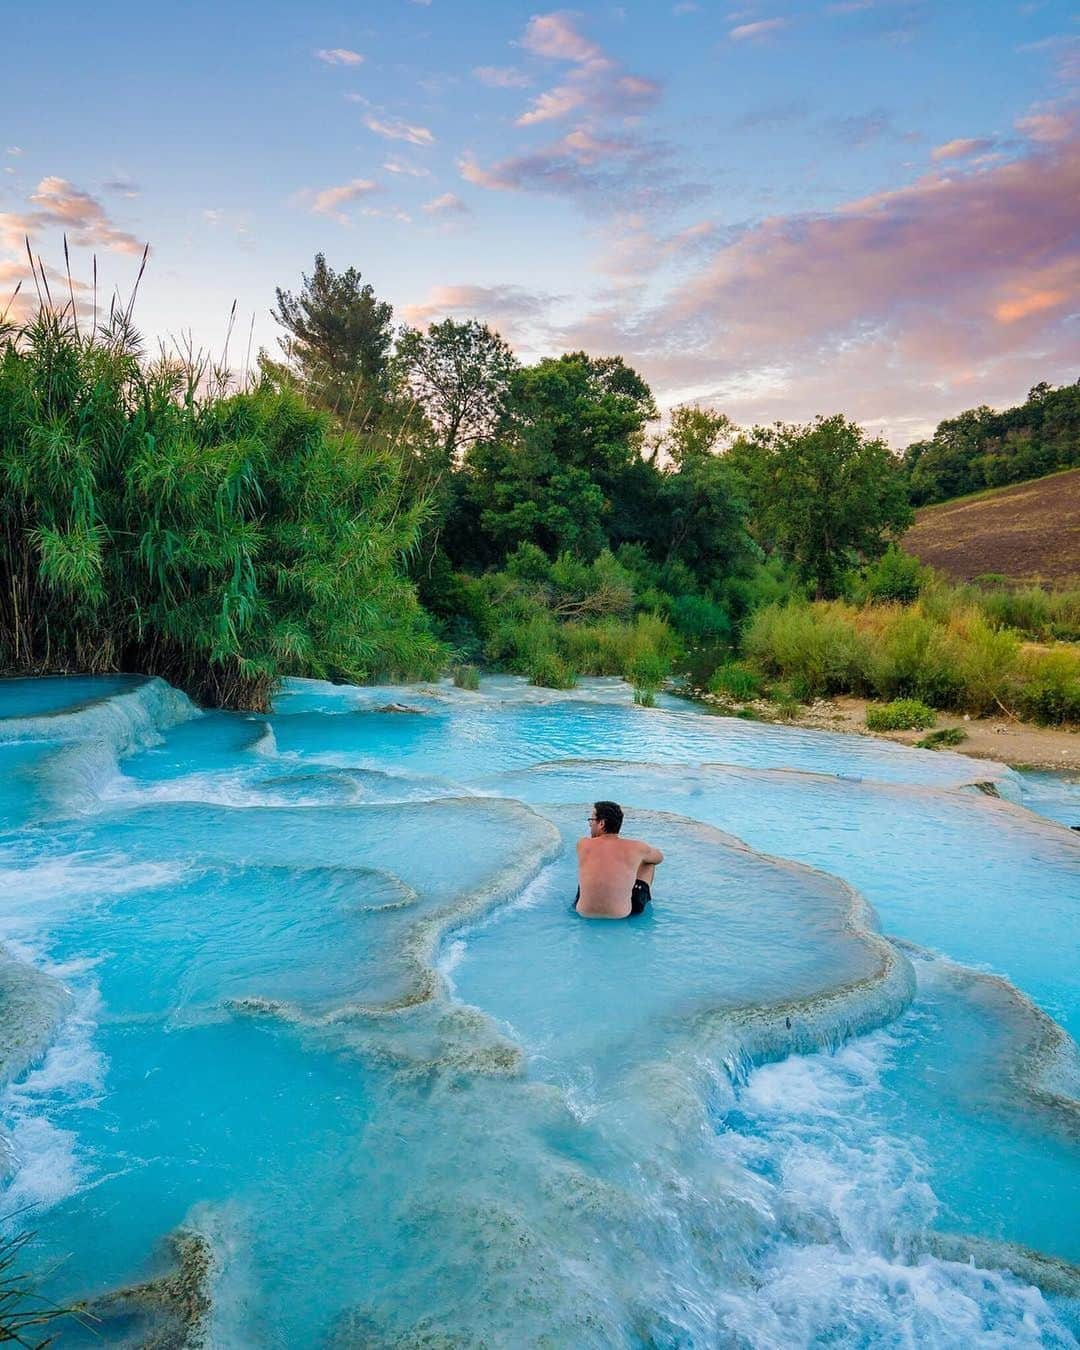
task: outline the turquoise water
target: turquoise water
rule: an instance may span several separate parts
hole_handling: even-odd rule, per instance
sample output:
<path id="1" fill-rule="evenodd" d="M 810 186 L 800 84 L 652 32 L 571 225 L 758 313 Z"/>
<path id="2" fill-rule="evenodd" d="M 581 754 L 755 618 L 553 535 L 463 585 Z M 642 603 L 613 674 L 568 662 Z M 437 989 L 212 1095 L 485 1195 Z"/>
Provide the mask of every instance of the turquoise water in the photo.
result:
<path id="1" fill-rule="evenodd" d="M 1019 775 L 1023 803 L 1031 810 L 1071 827 L 1080 827 L 1080 776 L 1074 773 L 1055 773 L 1043 771 L 1025 771 Z"/>
<path id="2" fill-rule="evenodd" d="M 474 694 L 442 686 L 360 689 L 289 681 L 271 717 L 200 712 L 158 680 L 82 679 L 0 682 L 0 1065 L 7 1213 L 32 1207 L 30 1261 L 51 1297 L 97 1299 L 95 1331 L 66 1330 L 59 1344 L 137 1344 L 160 1338 L 222 1346 L 1074 1346 L 1080 1324 L 1080 1253 L 1076 1030 L 1080 839 L 1037 808 L 1052 795 L 1003 768 L 876 741 L 712 718 L 674 700 L 642 710 L 616 680 L 560 695 L 497 678 Z M 573 843 L 596 796 L 623 801 L 631 830 L 664 849 L 652 911 L 629 924 L 593 924 L 573 916 Z"/>

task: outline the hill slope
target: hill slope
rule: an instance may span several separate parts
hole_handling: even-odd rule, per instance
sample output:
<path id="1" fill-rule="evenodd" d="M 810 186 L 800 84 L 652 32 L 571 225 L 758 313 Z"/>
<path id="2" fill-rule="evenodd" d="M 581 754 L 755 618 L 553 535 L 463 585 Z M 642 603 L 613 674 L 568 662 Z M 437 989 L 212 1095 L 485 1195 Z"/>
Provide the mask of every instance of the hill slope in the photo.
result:
<path id="1" fill-rule="evenodd" d="M 956 580 L 968 580 L 984 573 L 999 573 L 1011 579 L 1058 584 L 1080 581 L 1080 469 L 1072 470 L 920 509 L 914 524 L 902 540 L 902 548 Z"/>

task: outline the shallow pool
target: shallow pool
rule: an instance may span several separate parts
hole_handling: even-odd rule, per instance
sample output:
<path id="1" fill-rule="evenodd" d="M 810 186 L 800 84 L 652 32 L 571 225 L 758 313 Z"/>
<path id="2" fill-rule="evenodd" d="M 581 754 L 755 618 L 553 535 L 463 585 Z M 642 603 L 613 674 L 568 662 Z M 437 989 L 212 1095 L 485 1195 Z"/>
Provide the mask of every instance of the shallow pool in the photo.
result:
<path id="1" fill-rule="evenodd" d="M 199 712 L 158 680 L 0 682 L 0 987 L 6 1210 L 38 1233 L 27 1255 L 49 1297 L 90 1299 L 96 1328 L 66 1327 L 59 1344 L 197 1343 L 225 1346 L 701 1346 L 1074 1345 L 1080 1323 L 1078 1094 L 1076 968 L 1080 838 L 1043 814 L 1031 786 L 1006 768 L 861 738 L 769 727 L 707 715 L 674 700 L 642 710 L 616 680 L 557 695 L 505 677 L 472 694 L 443 685 L 357 689 L 288 681 L 271 717 Z M 622 800 L 629 830 L 664 848 L 652 909 L 634 922 L 606 925 L 573 916 L 573 844 L 595 797 Z"/>

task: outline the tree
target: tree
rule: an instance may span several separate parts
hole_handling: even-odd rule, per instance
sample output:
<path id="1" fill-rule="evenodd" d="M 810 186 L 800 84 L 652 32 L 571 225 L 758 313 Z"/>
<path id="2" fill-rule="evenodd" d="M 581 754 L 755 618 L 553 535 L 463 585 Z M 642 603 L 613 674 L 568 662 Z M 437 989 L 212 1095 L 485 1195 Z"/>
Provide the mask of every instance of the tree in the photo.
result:
<path id="1" fill-rule="evenodd" d="M 1033 385 L 1024 404 L 998 412 L 984 405 L 941 422 L 930 439 L 909 446 L 903 456 L 914 505 L 940 501 L 982 489 L 1031 479 L 1080 463 L 1080 383 L 1054 388 L 1044 381 Z"/>
<path id="2" fill-rule="evenodd" d="M 641 458 L 646 423 L 657 416 L 652 394 L 644 380 L 618 357 L 592 358 L 579 352 L 543 360 L 512 375 L 505 414 L 495 438 L 471 445 L 464 462 L 465 496 L 483 537 L 464 539 L 453 530 L 460 549 L 456 561 L 499 562 L 523 541 L 534 541 L 552 558 L 566 550 L 589 560 L 607 544 L 638 538 L 641 527 L 651 530 L 649 513 L 639 508 L 643 477 L 657 474 Z"/>
<path id="3" fill-rule="evenodd" d="M 859 561 L 876 559 L 910 522 L 912 514 L 900 465 L 883 440 L 867 438 L 859 427 L 838 414 L 804 426 L 777 424 L 770 428 L 758 428 L 736 441 L 726 460 L 743 473 L 750 489 L 752 525 L 760 543 L 792 562 L 802 579 L 814 585 L 818 599 L 839 595 L 847 572 Z"/>
<path id="4" fill-rule="evenodd" d="M 426 334 L 411 328 L 403 329 L 398 339 L 394 364 L 403 382 L 423 408 L 430 423 L 439 434 L 446 457 L 452 461 L 470 444 L 492 437 L 505 413 L 511 378 L 519 366 L 511 350 L 499 335 L 476 319 L 460 323 L 450 318 L 429 327 Z"/>
<path id="5" fill-rule="evenodd" d="M 303 287 L 297 295 L 276 287 L 276 306 L 270 313 L 287 334 L 278 341 L 287 359 L 283 366 L 262 356 L 263 369 L 285 383 L 300 382 L 305 392 L 323 407 L 332 408 L 350 421 L 358 408 L 365 417 L 380 411 L 388 385 L 392 305 L 377 299 L 371 285 L 362 283 L 361 273 L 353 267 L 339 274 L 327 265 L 324 254 L 316 254 L 314 273 L 303 276 Z"/>
<path id="6" fill-rule="evenodd" d="M 747 489 L 739 475 L 721 453 L 738 429 L 726 414 L 690 404 L 673 408 L 667 430 L 653 442 L 653 463 L 662 458 L 664 463 L 656 482 L 650 484 L 648 508 L 657 529 L 652 548 L 658 562 L 667 567 L 677 562 L 688 568 L 699 584 L 707 586 L 745 568 L 750 559 L 761 555 L 747 532 Z"/>
<path id="7" fill-rule="evenodd" d="M 691 458 L 719 454 L 730 441 L 737 429 L 728 415 L 692 404 L 676 406 L 672 411 L 667 432 L 656 441 L 656 448 L 667 456 L 677 467 Z"/>

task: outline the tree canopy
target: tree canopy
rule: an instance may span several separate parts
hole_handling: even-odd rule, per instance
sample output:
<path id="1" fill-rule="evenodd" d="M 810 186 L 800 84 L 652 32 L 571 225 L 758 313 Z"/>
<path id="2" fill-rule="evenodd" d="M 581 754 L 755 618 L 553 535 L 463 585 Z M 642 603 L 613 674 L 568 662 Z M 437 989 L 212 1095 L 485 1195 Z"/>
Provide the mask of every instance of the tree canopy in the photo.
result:
<path id="1" fill-rule="evenodd" d="M 404 386 L 420 404 L 441 441 L 445 455 L 451 460 L 473 443 L 493 437 L 505 415 L 512 377 L 520 367 L 510 348 L 498 334 L 477 320 L 459 322 L 449 318 L 429 326 L 426 333 L 405 327 L 397 338 L 395 362 Z"/>
<path id="2" fill-rule="evenodd" d="M 839 414 L 799 426 L 778 423 L 771 428 L 758 428 L 739 438 L 728 455 L 729 463 L 743 474 L 750 492 L 752 525 L 760 544 L 788 559 L 821 599 L 841 594 L 845 576 L 859 562 L 878 558 L 911 521 L 912 513 L 899 463 L 883 440 L 868 438 L 858 426 Z"/>
<path id="3" fill-rule="evenodd" d="M 330 407 L 347 414 L 359 407 L 369 416 L 377 410 L 386 390 L 392 341 L 392 305 L 376 298 L 372 285 L 362 282 L 361 273 L 353 266 L 339 274 L 329 267 L 323 253 L 318 253 L 312 274 L 304 274 L 302 287 L 298 294 L 276 287 L 276 303 L 271 315 L 286 333 L 278 342 L 286 358 L 284 366 L 275 366 L 264 357 L 264 366 L 278 375 L 294 374 L 309 395 L 314 395 L 321 406 Z"/>
<path id="4" fill-rule="evenodd" d="M 903 454 L 912 502 L 917 506 L 1041 476 L 1080 464 L 1080 383 L 1054 388 L 1044 381 L 1032 387 L 1024 404 L 998 412 L 984 405 L 941 422 L 930 439 L 914 443 Z"/>

